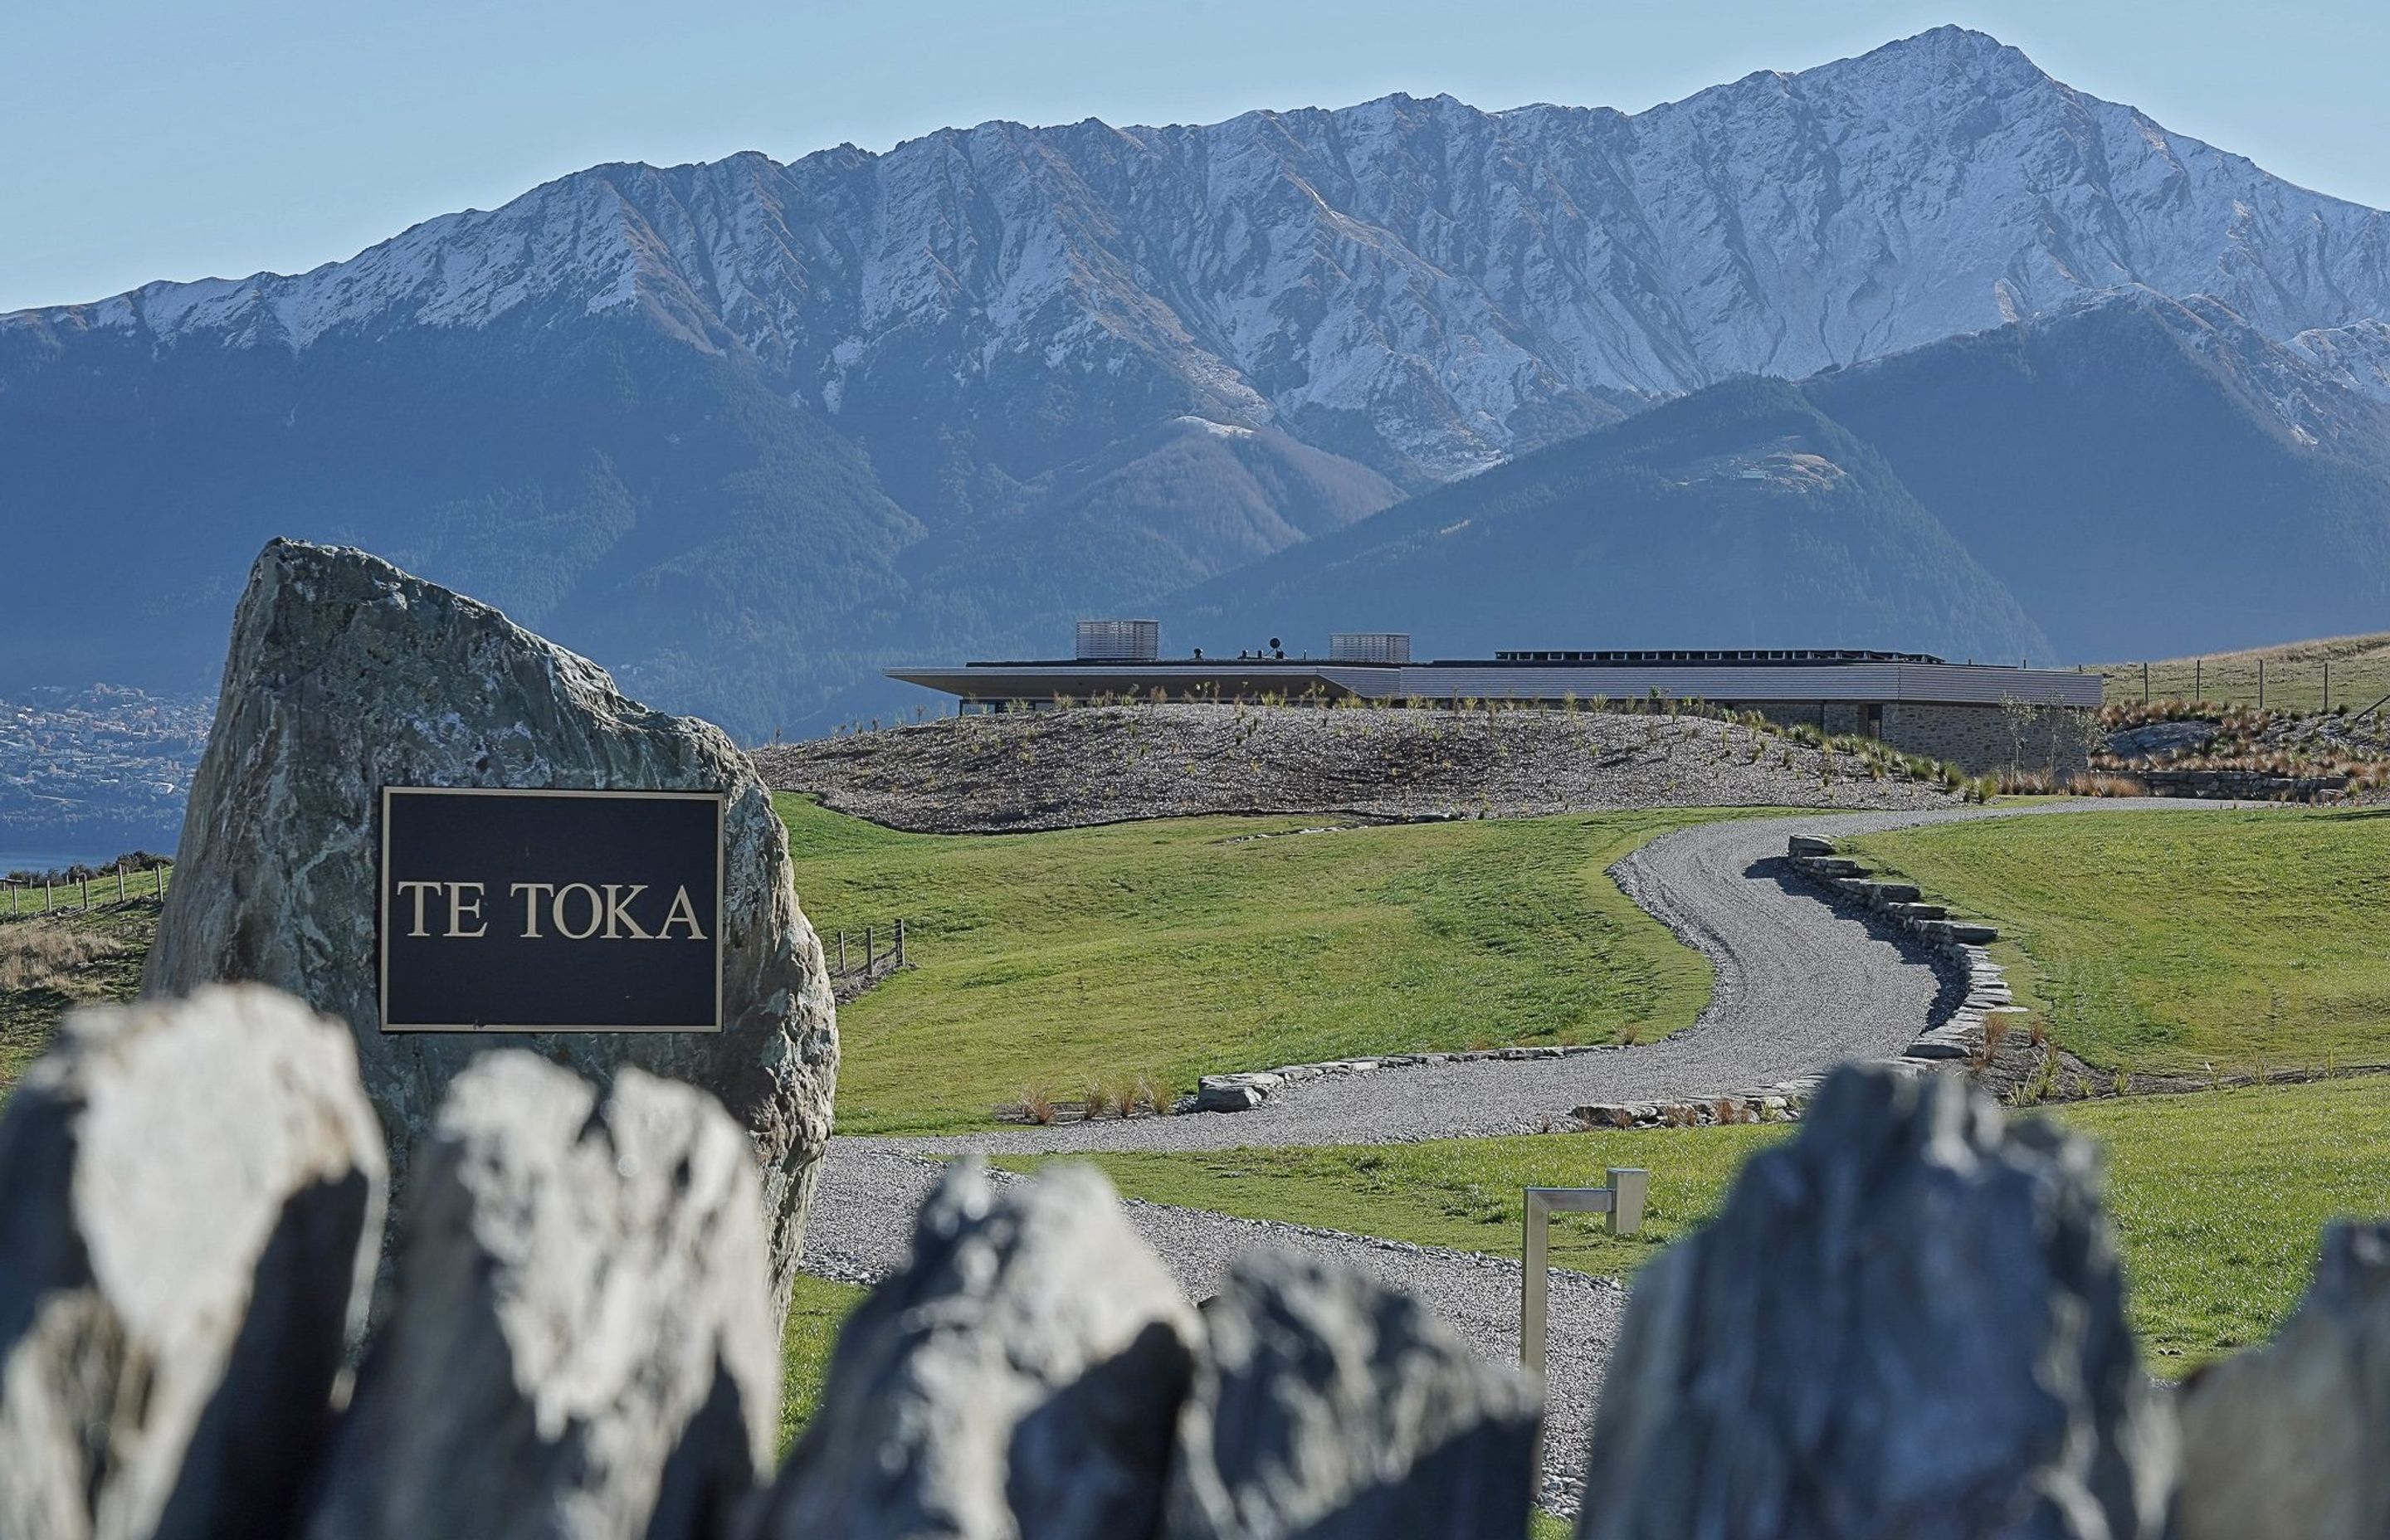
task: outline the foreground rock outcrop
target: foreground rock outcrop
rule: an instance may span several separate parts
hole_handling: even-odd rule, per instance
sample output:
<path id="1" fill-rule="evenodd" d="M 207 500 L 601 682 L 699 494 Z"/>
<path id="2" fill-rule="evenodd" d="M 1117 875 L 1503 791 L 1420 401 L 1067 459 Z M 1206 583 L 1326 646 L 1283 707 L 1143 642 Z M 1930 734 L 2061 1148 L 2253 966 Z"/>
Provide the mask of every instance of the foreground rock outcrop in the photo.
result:
<path id="1" fill-rule="evenodd" d="M 1874 1067 L 1839 1071 L 1820 1091 L 1796 1140 L 1752 1158 L 1716 1221 L 1651 1264 L 1638 1277 L 1595 1426 L 1580 1534 L 1591 1540 L 1682 1534 L 1722 1537 L 2042 1535 L 2115 1540 L 2163 1534 L 2178 1465 L 2172 1414 L 2144 1374 L 2123 1310 L 2122 1284 L 2088 1141 L 2039 1123 L 2009 1125 L 1996 1107 L 1952 1078 L 1913 1079 Z"/>
<path id="2" fill-rule="evenodd" d="M 762 1535 L 776 1540 L 939 1534 L 986 1540 L 1022 1534 L 1101 1540 L 1154 1534 L 1177 1415 L 1203 1341 L 1202 1328 L 1161 1262 L 1132 1230 L 1103 1177 L 1090 1167 L 1060 1167 L 994 1197 L 983 1172 L 967 1163 L 953 1170 L 918 1217 L 911 1266 L 881 1286 L 850 1320 L 830 1367 L 818 1418 L 784 1469 Z"/>
<path id="3" fill-rule="evenodd" d="M 343 1358 L 362 1328 L 382 1223 L 381 1136 L 359 1086 L 349 1033 L 270 990 L 210 990 L 190 1002 L 77 1010 L 13 1095 L 0 1122 L 0 1537 L 62 1540 L 83 1537 L 274 1535 L 291 1533 L 348 1384 Z"/>
<path id="4" fill-rule="evenodd" d="M 2390 1224 L 2336 1225 L 2326 1231 L 2315 1277 L 2301 1307 L 2268 1346 L 2214 1366 L 2193 1380 L 2182 1402 L 2184 1469 L 2178 1540 L 2244 1540 L 2250 1536 L 2299 1536 L 2306 1540 L 2349 1540 L 2390 1534 Z"/>
<path id="5" fill-rule="evenodd" d="M 534 1534 L 606 1540 L 1099 1536 L 1134 1540 L 1456 1540 L 1523 1534 L 1540 1398 L 1532 1381 L 1472 1355 L 1431 1311 L 1365 1277 L 1291 1256 L 1249 1255 L 1199 1312 L 1177 1293 L 1097 1173 L 1064 1166 L 994 1193 L 975 1166 L 958 1165 L 919 1218 L 913 1260 L 855 1313 L 839 1341 L 817 1417 L 777 1477 L 765 1484 L 777 1392 L 765 1226 L 745 1134 L 702 1092 L 625 1069 L 604 1090 L 526 1053 L 498 1052 L 456 1078 L 419 1152 L 392 1306 L 349 1396 L 343 1364 L 368 1295 L 383 1173 L 345 1032 L 267 991 L 79 1013 L 0 1116 L 0 1536 L 508 1537 Z M 1751 1161 L 1718 1218 L 1642 1272 L 1597 1423 L 1579 1534 L 1591 1537 L 2349 1540 L 2384 1534 L 2390 1483 L 2390 1226 L 2335 1228 L 2307 1303 L 2272 1347 L 2213 1369 L 2187 1392 L 2182 1467 L 2173 1405 L 2139 1370 L 2087 1144 L 2001 1115 L 1958 1084 L 1850 1068 L 1829 1081 L 1798 1137 Z"/>
<path id="6" fill-rule="evenodd" d="M 147 995 L 179 995 L 218 981 L 258 981 L 288 990 L 353 1027 L 365 1085 L 385 1128 L 392 1177 L 404 1191 L 410 1148 L 425 1135 L 446 1085 L 473 1056 L 494 1046 L 529 1046 L 601 1084 L 625 1064 L 703 1087 L 720 1099 L 747 1132 L 760 1161 L 776 1290 L 783 1300 L 799 1254 L 816 1162 L 829 1133 L 837 1050 L 831 994 L 818 943 L 795 901 L 783 828 L 746 756 L 709 724 L 652 712 L 621 694 L 602 669 L 511 623 L 500 612 L 354 550 L 276 540 L 259 558 L 237 612 L 214 726 L 192 788 L 173 886 L 143 977 Z M 376 965 L 378 793 L 384 785 L 726 790 L 723 1033 L 386 1035 L 379 1029 Z"/>
<path id="7" fill-rule="evenodd" d="M 1536 1380 L 1487 1368 L 1428 1307 L 1357 1274 L 1294 1254 L 1257 1251 L 1239 1260 L 1222 1291 L 1204 1309 L 1210 1345 L 1183 1413 L 1163 1532 L 1171 1540 L 1369 1539 L 1396 1535 L 1520 1535 L 1527 1524 L 1543 1395 Z"/>
<path id="8" fill-rule="evenodd" d="M 418 1156 L 393 1311 L 379 1335 L 333 1456 L 311 1534 L 317 1540 L 396 1540 L 429 1535 L 558 1534 L 603 1540 L 715 1534 L 770 1464 L 779 1398 L 777 1317 L 770 1307 L 757 1178 L 740 1130 L 701 1092 L 625 1069 L 604 1097 L 576 1075 L 521 1052 L 484 1057 L 456 1080 Z"/>

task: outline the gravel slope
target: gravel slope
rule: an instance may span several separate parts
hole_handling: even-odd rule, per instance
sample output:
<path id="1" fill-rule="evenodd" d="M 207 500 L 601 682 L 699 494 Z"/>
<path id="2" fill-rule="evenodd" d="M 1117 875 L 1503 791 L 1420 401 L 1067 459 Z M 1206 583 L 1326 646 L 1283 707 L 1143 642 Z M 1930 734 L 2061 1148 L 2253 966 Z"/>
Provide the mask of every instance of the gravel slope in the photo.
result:
<path id="1" fill-rule="evenodd" d="M 1520 1266 L 1504 1259 L 1139 1202 L 1125 1205 L 1132 1224 L 1161 1256 L 1189 1298 L 1198 1302 L 1216 1291 L 1234 1258 L 1251 1247 L 1267 1245 L 1303 1251 L 1362 1269 L 1430 1305 L 1489 1362 L 1514 1364 L 1518 1354 Z M 816 1187 L 803 1266 L 810 1273 L 854 1282 L 873 1283 L 908 1260 L 912 1218 L 938 1178 L 939 1162 L 898 1152 L 860 1148 L 854 1140 L 833 1140 Z M 1547 1506 L 1566 1511 L 1587 1458 L 1592 1411 L 1624 1311 L 1626 1290 L 1614 1282 L 1554 1269 L 1550 1276 L 1547 1423 L 1543 1452 Z M 1020 1179 L 996 1172 L 997 1182 Z"/>
<path id="2" fill-rule="evenodd" d="M 1827 756 L 1767 731 L 1700 717 L 1554 711 L 1350 710 L 1214 705 L 1145 705 L 969 717 L 751 751 L 766 781 L 777 789 L 816 792 L 830 808 L 897 828 L 935 832 L 1026 831 L 1201 814 L 1302 813 L 1391 819 L 1545 815 L 1667 806 L 1812 806 L 1833 809 L 1953 807 L 1955 799 L 1935 786 L 1890 777 L 1875 780 L 1846 752 Z"/>

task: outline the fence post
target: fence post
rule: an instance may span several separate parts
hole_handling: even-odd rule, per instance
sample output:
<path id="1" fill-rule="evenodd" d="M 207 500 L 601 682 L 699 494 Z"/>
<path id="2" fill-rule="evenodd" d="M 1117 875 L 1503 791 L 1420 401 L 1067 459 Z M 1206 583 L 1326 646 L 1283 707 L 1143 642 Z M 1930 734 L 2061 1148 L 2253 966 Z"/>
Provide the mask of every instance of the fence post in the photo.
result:
<path id="1" fill-rule="evenodd" d="M 895 923 L 895 939 L 894 966 L 900 969 L 906 966 L 906 923 L 901 916 Z"/>
<path id="2" fill-rule="evenodd" d="M 2143 699 L 2145 706 L 2151 699 L 2150 665 L 2145 661 L 2140 665 L 2143 677 Z"/>
<path id="3" fill-rule="evenodd" d="M 52 883 L 46 875 L 44 879 L 45 899 L 43 911 L 45 915 L 51 912 L 52 903 Z"/>
<path id="4" fill-rule="evenodd" d="M 2261 712 L 2265 708 L 2265 661 L 2262 656 L 2256 661 L 2257 708 Z"/>
<path id="5" fill-rule="evenodd" d="M 2322 661 L 2322 674 L 2320 712 L 2328 713 L 2330 710 L 2330 662 L 2328 658 Z"/>
<path id="6" fill-rule="evenodd" d="M 2204 659 L 2194 659 L 2194 686 L 2193 698 L 2194 701 L 2204 699 L 2204 684 L 2203 679 Z"/>
<path id="7" fill-rule="evenodd" d="M 874 959 L 874 931 L 872 927 L 867 925 L 865 936 L 865 949 L 866 953 L 865 972 L 867 977 L 872 969 Z"/>
<path id="8" fill-rule="evenodd" d="M 838 934 L 838 972 L 842 975 L 847 971 L 846 935 L 842 930 Z"/>
<path id="9" fill-rule="evenodd" d="M 123 865 L 120 863 L 117 867 L 116 874 L 119 892 L 118 900 L 121 905 L 125 900 L 126 892 Z"/>

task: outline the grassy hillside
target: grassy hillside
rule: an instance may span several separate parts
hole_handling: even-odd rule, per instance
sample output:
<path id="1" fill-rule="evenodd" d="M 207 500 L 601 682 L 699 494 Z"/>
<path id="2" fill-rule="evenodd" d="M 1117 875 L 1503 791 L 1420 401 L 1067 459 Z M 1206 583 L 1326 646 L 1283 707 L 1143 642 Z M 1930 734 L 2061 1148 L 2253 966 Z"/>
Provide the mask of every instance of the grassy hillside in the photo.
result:
<path id="1" fill-rule="evenodd" d="M 2049 1115 L 2101 1142 L 2107 1156 L 2109 1209 L 2119 1235 L 2134 1325 L 2155 1372 L 2176 1376 L 2205 1360 L 2268 1338 L 2306 1289 L 2322 1225 L 2333 1217 L 2385 1211 L 2381 1172 L 2390 1160 L 2390 1082 L 2370 1077 L 2324 1084 L 2121 1099 L 2058 1108 Z M 1437 1141 L 1408 1145 L 1093 1157 L 1129 1197 L 1514 1256 L 1519 1244 L 1523 1186 L 1600 1184 L 1605 1165 L 1640 1165 L 1653 1173 L 1645 1235 L 1610 1238 L 1587 1218 L 1555 1218 L 1553 1264 L 1620 1277 L 1717 1211 L 1744 1158 L 1792 1131 L 1785 1125 Z M 1000 1162 L 1022 1170 L 1037 1162 L 1016 1158 Z"/>
<path id="2" fill-rule="evenodd" d="M 2390 911 L 2379 895 L 2390 861 L 2390 811 L 2378 810 L 2082 814 L 1953 826 L 1870 836 L 1847 843 L 1868 865 L 1918 883 L 1931 898 L 1998 926 L 2021 998 L 2040 1009 L 2055 1040 L 2099 1066 L 2230 1074 L 2279 1068 L 2390 1062 Z"/>
<path id="3" fill-rule="evenodd" d="M 130 999 L 137 991 L 142 964 L 154 932 L 160 905 L 155 896 L 98 905 L 89 913 L 61 913 L 0 920 L 0 1103 L 46 1046 L 64 1012 L 80 1004 Z M 155 874 L 143 873 L 140 879 L 154 890 Z"/>
<path id="4" fill-rule="evenodd" d="M 906 918 L 918 967 L 842 1008 L 839 1126 L 845 1133 L 971 1127 L 1028 1089 L 1074 1100 L 1093 1080 L 1116 1088 L 1144 1078 L 1183 1093 L 1203 1073 L 1363 1054 L 1613 1040 L 1630 1029 L 1653 1038 L 1690 1023 L 1709 994 L 1709 965 L 1620 893 L 1603 868 L 1657 833 L 1733 813 L 1690 810 L 1300 832 L 1317 818 L 1201 818 L 1011 836 L 929 836 L 893 832 L 783 796 L 801 902 L 818 930 L 853 931 Z"/>
<path id="5" fill-rule="evenodd" d="M 2318 712 L 2329 705 L 2359 712 L 2390 695 L 2390 632 L 2293 642 L 2270 647 L 2181 658 L 2096 665 L 2110 702 L 2171 699 L 2255 706 L 2260 700 L 2260 663 L 2263 667 L 2263 703 L 2271 710 Z"/>

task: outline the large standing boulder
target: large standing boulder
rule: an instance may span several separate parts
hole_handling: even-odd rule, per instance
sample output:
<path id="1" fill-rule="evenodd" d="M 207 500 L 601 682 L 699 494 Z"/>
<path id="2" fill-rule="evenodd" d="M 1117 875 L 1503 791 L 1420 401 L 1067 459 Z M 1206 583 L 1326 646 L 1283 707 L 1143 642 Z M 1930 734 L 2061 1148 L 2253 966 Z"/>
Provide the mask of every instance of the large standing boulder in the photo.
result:
<path id="1" fill-rule="evenodd" d="M 265 989 L 210 990 L 188 1001 L 78 1010 L 14 1093 L 0 1126 L 0 1536 L 84 1537 L 292 1534 L 346 1390 L 345 1355 L 362 1328 L 382 1222 L 382 1138 L 358 1085 L 348 1032 Z"/>
<path id="2" fill-rule="evenodd" d="M 2204 1369 L 2187 1389 L 2181 1410 L 2184 1475 L 2176 1514 L 2178 1540 L 2375 1540 L 2390 1533 L 2390 1222 L 2328 1227 L 2314 1279 L 2301 1306 L 2270 1344 Z"/>
<path id="3" fill-rule="evenodd" d="M 142 982 L 148 995 L 174 995 L 217 981 L 261 981 L 292 992 L 353 1027 L 366 1088 L 384 1123 L 393 1184 L 403 1195 L 409 1149 L 424 1133 L 446 1086 L 471 1057 L 495 1046 L 528 1046 L 601 1083 L 626 1064 L 707 1088 L 746 1128 L 761 1163 L 777 1297 L 783 1300 L 796 1266 L 816 1161 L 829 1134 L 837 1053 L 832 998 L 817 939 L 796 904 L 782 823 L 747 758 L 713 725 L 652 711 L 623 696 L 600 668 L 513 624 L 495 610 L 411 576 L 362 551 L 276 540 L 261 554 L 238 610 L 213 729 L 192 786 L 173 883 Z M 376 935 L 379 789 L 388 785 L 727 791 L 722 1033 L 383 1033 L 379 1014 Z"/>
<path id="4" fill-rule="evenodd" d="M 1596 1418 L 1580 1534 L 1597 1539 L 1694 1534 L 1734 1540 L 1801 1536 L 2063 1536 L 2119 1540 L 2160 1534 L 2178 1465 L 2171 1413 L 2143 1373 L 2122 1308 L 2122 1285 L 2090 1144 L 2039 1122 L 2009 1126 L 1997 1108 L 1953 1078 L 1909 1079 L 1878 1068 L 1844 1068 L 1825 1084 L 1794 1141 L 1753 1157 L 1716 1219 L 1640 1273 Z"/>
<path id="5" fill-rule="evenodd" d="M 1128 1225 L 1104 1178 L 1091 1167 L 1060 1166 L 992 1197 L 983 1173 L 967 1161 L 954 1168 L 918 1217 L 911 1265 L 883 1284 L 851 1316 L 833 1353 L 818 1414 L 781 1472 L 755 1540 L 949 1536 L 961 1540 L 1117 1540 L 1153 1534 L 1181 1399 L 1187 1389 L 1201 1326 L 1165 1269 Z"/>
<path id="6" fill-rule="evenodd" d="M 1173 1540 L 1451 1540 L 1526 1534 L 1542 1406 L 1541 1387 L 1523 1373 L 1484 1362 L 1428 1307 L 1359 1273 L 1295 1254 L 1263 1251 L 1244 1255 L 1203 1313 L 1209 1349 L 1181 1418 L 1163 1534 Z"/>
<path id="7" fill-rule="evenodd" d="M 396 1307 L 379 1333 L 336 1446 L 311 1534 L 317 1540 L 405 1540 L 419 1536 L 572 1535 L 588 1540 L 688 1540 L 722 1534 L 770 1461 L 778 1409 L 777 1316 L 769 1302 L 757 1178 L 742 1131 L 703 1093 L 625 1069 L 604 1097 L 581 1078 L 523 1052 L 490 1054 L 459 1077 L 418 1152 L 398 1268 Z"/>

